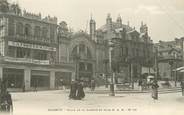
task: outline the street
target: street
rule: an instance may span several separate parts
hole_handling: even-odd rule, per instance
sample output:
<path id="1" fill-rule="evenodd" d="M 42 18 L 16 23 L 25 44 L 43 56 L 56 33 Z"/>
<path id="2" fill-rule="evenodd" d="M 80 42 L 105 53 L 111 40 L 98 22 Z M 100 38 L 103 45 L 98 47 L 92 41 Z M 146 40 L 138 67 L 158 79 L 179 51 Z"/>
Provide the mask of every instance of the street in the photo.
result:
<path id="1" fill-rule="evenodd" d="M 159 96 L 159 100 L 155 101 L 152 100 L 151 95 L 152 94 L 146 93 L 140 94 L 136 93 L 132 94 L 118 94 L 117 93 L 115 97 L 112 97 L 107 94 L 86 94 L 86 96 L 84 100 L 69 100 L 68 97 L 68 93 L 65 92 L 60 90 L 56 90 L 58 91 L 48 91 L 36 92 L 16 93 L 12 93 L 13 102 L 14 106 L 14 114 L 12 115 L 61 115 L 62 113 L 73 114 L 84 114 L 87 112 L 98 114 L 104 113 L 113 114 L 147 114 L 152 115 L 161 114 L 174 115 L 172 114 L 179 115 L 183 115 L 184 111 L 183 109 L 184 103 L 184 97 L 181 96 L 181 92 L 177 93 L 160 94 Z"/>

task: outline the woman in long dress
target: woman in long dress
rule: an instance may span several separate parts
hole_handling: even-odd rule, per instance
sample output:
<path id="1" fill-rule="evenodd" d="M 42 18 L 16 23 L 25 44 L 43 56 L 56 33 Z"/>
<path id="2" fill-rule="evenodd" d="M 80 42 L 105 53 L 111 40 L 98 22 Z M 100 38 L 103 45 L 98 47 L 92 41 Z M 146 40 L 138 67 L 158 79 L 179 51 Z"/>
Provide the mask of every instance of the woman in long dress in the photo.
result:
<path id="1" fill-rule="evenodd" d="M 83 88 L 83 83 L 81 82 L 79 82 L 77 88 L 77 99 L 81 100 L 82 99 L 86 96 L 85 95 Z"/>
<path id="2" fill-rule="evenodd" d="M 158 100 L 158 90 L 159 86 L 156 81 L 153 81 L 152 86 L 152 97 L 154 100 Z"/>
<path id="3" fill-rule="evenodd" d="M 77 88 L 77 81 L 72 81 L 70 89 L 69 99 L 76 99 L 76 98 L 77 94 L 76 96 Z"/>

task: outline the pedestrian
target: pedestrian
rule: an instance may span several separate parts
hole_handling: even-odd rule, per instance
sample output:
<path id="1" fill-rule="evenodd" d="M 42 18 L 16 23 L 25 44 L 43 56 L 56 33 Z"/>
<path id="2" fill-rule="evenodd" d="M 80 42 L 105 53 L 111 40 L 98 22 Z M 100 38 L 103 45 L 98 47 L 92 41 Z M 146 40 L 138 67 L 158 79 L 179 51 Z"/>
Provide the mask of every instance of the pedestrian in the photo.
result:
<path id="1" fill-rule="evenodd" d="M 72 80 L 70 90 L 69 99 L 76 99 L 77 85 L 77 81 Z"/>
<path id="2" fill-rule="evenodd" d="M 91 91 L 94 91 L 96 86 L 95 80 L 91 80 Z"/>
<path id="3" fill-rule="evenodd" d="M 143 90 L 142 85 L 142 79 L 139 79 L 138 84 L 139 87 L 141 91 Z"/>
<path id="4" fill-rule="evenodd" d="M 37 90 L 38 80 L 35 80 L 34 89 L 35 92 L 37 92 Z"/>
<path id="5" fill-rule="evenodd" d="M 22 92 L 25 92 L 25 83 L 23 83 L 22 90 Z"/>
<path id="6" fill-rule="evenodd" d="M 77 90 L 77 95 L 76 99 L 80 100 L 84 98 L 85 96 L 84 90 L 83 87 L 84 89 L 83 85 L 84 85 L 82 81 L 80 81 L 79 83 L 78 81 Z"/>
<path id="7" fill-rule="evenodd" d="M 182 96 L 184 96 L 184 81 L 183 82 L 182 80 L 180 85 L 182 90 Z"/>
<path id="8" fill-rule="evenodd" d="M 1 94 L 1 95 L 0 99 L 1 97 L 0 102 L 0 111 L 2 112 L 13 113 L 13 105 L 11 95 L 7 90 L 5 94 Z"/>
<path id="9" fill-rule="evenodd" d="M 152 90 L 152 97 L 154 100 L 158 100 L 158 91 L 159 85 L 158 85 L 156 80 L 155 79 L 152 83 L 152 88 L 151 86 Z"/>

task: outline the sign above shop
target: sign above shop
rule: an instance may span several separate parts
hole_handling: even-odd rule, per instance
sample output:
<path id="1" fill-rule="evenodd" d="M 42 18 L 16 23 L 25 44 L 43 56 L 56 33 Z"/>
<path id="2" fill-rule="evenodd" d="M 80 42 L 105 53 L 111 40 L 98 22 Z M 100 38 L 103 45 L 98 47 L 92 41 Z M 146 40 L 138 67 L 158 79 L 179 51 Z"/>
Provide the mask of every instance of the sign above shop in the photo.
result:
<path id="1" fill-rule="evenodd" d="M 41 50 L 52 51 L 56 51 L 56 48 L 55 47 L 43 46 L 44 45 L 31 44 L 18 42 L 8 41 L 8 45 L 11 46 L 20 47 L 25 48 L 36 49 Z"/>

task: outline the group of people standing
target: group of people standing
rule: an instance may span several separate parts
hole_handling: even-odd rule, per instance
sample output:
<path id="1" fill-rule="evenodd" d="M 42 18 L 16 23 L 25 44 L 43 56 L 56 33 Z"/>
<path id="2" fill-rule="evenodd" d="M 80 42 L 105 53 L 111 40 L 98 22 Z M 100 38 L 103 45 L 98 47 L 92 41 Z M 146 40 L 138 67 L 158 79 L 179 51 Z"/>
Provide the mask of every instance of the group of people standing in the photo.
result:
<path id="1" fill-rule="evenodd" d="M 0 78 L 0 112 L 7 113 L 12 113 L 13 111 L 13 105 L 11 95 L 7 90 L 7 88 L 6 81 L 2 81 Z"/>
<path id="2" fill-rule="evenodd" d="M 72 81 L 70 90 L 69 99 L 80 100 L 84 98 L 85 97 L 84 88 L 83 90 L 84 86 L 82 81 L 79 81 L 75 80 L 77 81 Z"/>

